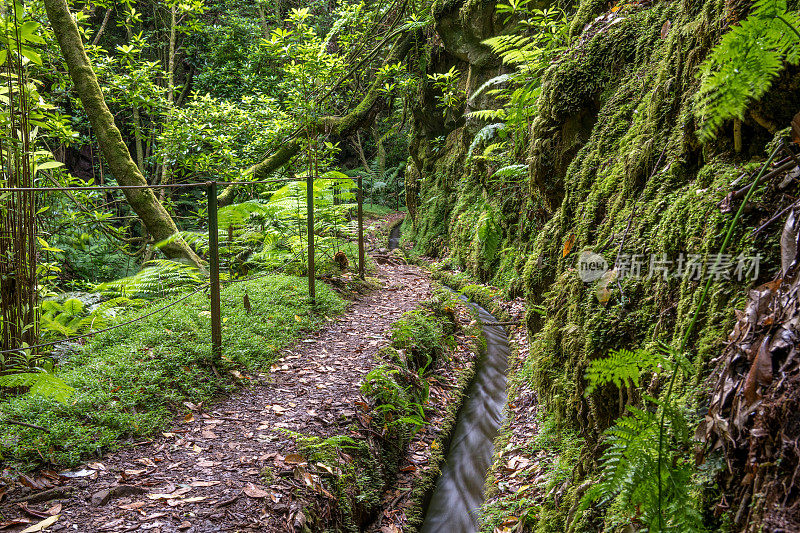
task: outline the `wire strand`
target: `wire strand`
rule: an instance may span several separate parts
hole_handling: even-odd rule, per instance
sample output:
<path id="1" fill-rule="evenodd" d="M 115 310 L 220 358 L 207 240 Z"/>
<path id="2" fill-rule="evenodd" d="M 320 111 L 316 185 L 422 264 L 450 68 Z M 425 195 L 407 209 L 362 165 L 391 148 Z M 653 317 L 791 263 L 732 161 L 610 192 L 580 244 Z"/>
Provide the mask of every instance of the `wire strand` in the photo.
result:
<path id="1" fill-rule="evenodd" d="M 20 352 L 27 350 L 49 346 L 69 342 L 99 334 L 105 332 L 134 323 L 148 317 L 164 311 L 174 306 L 192 296 L 211 286 L 211 283 L 205 283 L 194 291 L 169 304 L 163 306 L 144 315 L 115 325 L 88 333 L 58 340 L 15 349 L 1 350 L 0 354 Z"/>

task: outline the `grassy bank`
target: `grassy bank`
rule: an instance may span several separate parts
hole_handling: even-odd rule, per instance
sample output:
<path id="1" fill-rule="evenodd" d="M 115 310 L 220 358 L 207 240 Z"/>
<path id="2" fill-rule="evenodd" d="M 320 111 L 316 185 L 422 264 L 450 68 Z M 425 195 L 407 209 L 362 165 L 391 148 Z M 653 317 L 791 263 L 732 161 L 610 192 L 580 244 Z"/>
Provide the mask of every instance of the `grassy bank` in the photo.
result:
<path id="1" fill-rule="evenodd" d="M 164 426 L 174 418 L 176 409 L 185 401 L 201 402 L 248 382 L 246 371 L 266 369 L 280 350 L 305 333 L 319 328 L 327 318 L 343 311 L 346 303 L 323 283 L 317 283 L 317 306 L 311 309 L 305 279 L 290 276 L 274 275 L 224 287 L 221 294 L 223 322 L 223 359 L 211 367 L 209 297 L 202 291 L 164 312 L 94 337 L 77 353 L 64 360 L 58 367 L 58 375 L 76 391 L 66 404 L 30 395 L 5 397 L 0 402 L 2 417 L 47 428 L 49 432 L 18 426 L 4 425 L 0 448 L 3 461 L 19 468 L 29 468 L 46 463 L 69 467 L 119 445 L 122 440 L 141 438 Z M 243 306 L 246 293 L 250 303 L 250 313 Z M 146 308 L 134 312 L 136 316 L 149 312 Z M 155 302 L 154 308 L 167 302 Z"/>

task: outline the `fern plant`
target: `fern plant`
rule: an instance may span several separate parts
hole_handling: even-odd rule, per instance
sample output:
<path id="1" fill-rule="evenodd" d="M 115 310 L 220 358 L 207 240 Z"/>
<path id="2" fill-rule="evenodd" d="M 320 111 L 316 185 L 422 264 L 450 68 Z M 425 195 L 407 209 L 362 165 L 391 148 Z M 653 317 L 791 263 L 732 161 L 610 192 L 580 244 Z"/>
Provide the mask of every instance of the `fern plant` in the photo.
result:
<path id="1" fill-rule="evenodd" d="M 607 447 L 600 460 L 602 472 L 600 478 L 584 495 L 579 506 L 579 512 L 587 509 L 592 503 L 613 504 L 624 509 L 636 510 L 635 519 L 645 525 L 647 531 L 672 531 L 689 532 L 704 531 L 702 516 L 692 498 L 692 466 L 685 453 L 691 443 L 689 427 L 684 410 L 675 404 L 666 405 L 653 398 L 646 396 L 647 401 L 664 410 L 667 416 L 669 438 L 676 453 L 659 454 L 658 443 L 661 425 L 657 412 L 628 406 L 629 414 L 618 419 L 615 425 L 604 432 Z M 659 507 L 659 485 L 668 502 L 666 522 L 662 517 Z"/>
<path id="2" fill-rule="evenodd" d="M 54 399 L 61 403 L 65 403 L 75 390 L 62 380 L 54 375 L 43 370 L 36 372 L 30 372 L 12 373 L 0 375 L 0 388 L 26 388 L 28 394 L 37 395 Z"/>
<path id="3" fill-rule="evenodd" d="M 553 58 L 566 49 L 568 42 L 568 19 L 564 11 L 558 8 L 534 9 L 529 8 L 530 0 L 510 0 L 508 4 L 498 4 L 497 13 L 505 18 L 506 22 L 512 18 L 518 21 L 510 33 L 498 35 L 484 41 L 501 60 L 503 64 L 513 69 L 511 73 L 502 74 L 487 81 L 471 95 L 470 101 L 474 102 L 479 95 L 487 92 L 503 104 L 502 111 L 482 110 L 472 112 L 471 116 L 482 119 L 486 117 L 503 118 L 511 135 L 522 134 L 529 124 L 541 91 L 541 78 Z"/>
<path id="4" fill-rule="evenodd" d="M 339 451 L 350 449 L 355 449 L 359 446 L 351 437 L 344 435 L 335 435 L 325 438 L 298 432 L 283 428 L 276 428 L 276 430 L 286 435 L 294 440 L 299 451 L 310 461 L 319 461 L 331 466 L 337 466 L 340 462 Z"/>
<path id="5" fill-rule="evenodd" d="M 425 421 L 424 409 L 420 403 L 414 401 L 411 391 L 413 385 L 403 386 L 398 378 L 399 370 L 388 365 L 381 365 L 370 371 L 364 378 L 360 390 L 363 395 L 373 400 L 375 410 L 380 417 L 379 426 L 384 428 L 401 427 L 409 425 L 415 430 L 424 425 Z"/>
<path id="6" fill-rule="evenodd" d="M 714 48 L 700 69 L 701 86 L 697 96 L 698 114 L 704 121 L 699 133 L 701 140 L 712 139 L 723 122 L 732 118 L 742 118 L 747 106 L 765 94 L 781 71 L 787 66 L 800 63 L 800 14 L 788 10 L 786 0 L 758 0 L 747 18 L 724 35 L 719 45 Z"/>
<path id="7" fill-rule="evenodd" d="M 654 351 L 643 349 L 631 350 L 623 349 L 611 351 L 608 357 L 591 361 L 584 375 L 587 381 L 586 396 L 595 391 L 597 387 L 608 383 L 612 383 L 619 388 L 634 386 L 639 386 L 641 377 L 645 372 L 659 372 L 671 370 L 675 363 L 680 364 L 689 374 L 693 371 L 691 364 L 686 357 L 678 353 L 665 344 L 659 344 L 659 351 Z"/>
<path id="8" fill-rule="evenodd" d="M 524 164 L 514 164 L 503 166 L 492 174 L 491 179 L 505 179 L 511 181 L 521 181 L 527 177 L 528 165 Z M 486 150 L 483 154 L 486 155 Z"/>
<path id="9" fill-rule="evenodd" d="M 68 337 L 108 327 L 119 309 L 142 304 L 142 300 L 135 300 L 125 297 L 115 297 L 99 304 L 89 313 L 83 302 L 73 297 L 61 303 L 54 300 L 44 300 L 40 307 L 40 328 L 43 333 L 49 333 Z"/>
<path id="10" fill-rule="evenodd" d="M 145 264 L 143 269 L 134 275 L 117 280 L 98 284 L 95 290 L 111 296 L 117 296 L 125 298 L 152 299 L 176 294 L 188 288 L 198 286 L 204 282 L 204 278 L 197 268 L 191 265 L 163 259 L 156 259 Z"/>
<path id="11" fill-rule="evenodd" d="M 646 404 L 656 409 L 651 410 L 628 407 L 629 414 L 618 418 L 613 426 L 604 432 L 606 449 L 601 457 L 601 472 L 599 480 L 583 495 L 579 510 L 585 510 L 593 503 L 604 505 L 613 503 L 631 518 L 644 522 L 648 531 L 703 531 L 702 518 L 692 499 L 692 466 L 687 457 L 687 452 L 693 443 L 685 404 L 682 399 L 673 397 L 668 389 L 661 400 L 643 394 Z M 642 349 L 612 351 L 608 357 L 592 361 L 585 374 L 588 384 L 586 390 L 587 396 L 604 384 L 612 383 L 618 388 L 638 386 L 644 374 L 682 371 L 688 375 L 695 371 L 688 359 L 678 351 L 661 342 L 657 351 Z M 663 501 L 668 502 L 665 517 Z"/>
<path id="12" fill-rule="evenodd" d="M 467 151 L 467 159 L 471 158 L 474 151 L 480 146 L 486 143 L 494 138 L 505 129 L 505 124 L 501 122 L 502 123 L 495 123 L 485 126 L 476 134 Z"/>

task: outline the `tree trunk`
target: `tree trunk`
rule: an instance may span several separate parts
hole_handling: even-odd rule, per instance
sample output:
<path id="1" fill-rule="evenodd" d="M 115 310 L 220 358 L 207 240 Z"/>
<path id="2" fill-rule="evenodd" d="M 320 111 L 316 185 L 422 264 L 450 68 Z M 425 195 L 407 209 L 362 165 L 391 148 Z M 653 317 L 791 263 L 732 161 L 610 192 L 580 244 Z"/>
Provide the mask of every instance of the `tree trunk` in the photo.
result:
<path id="1" fill-rule="evenodd" d="M 98 31 L 94 37 L 91 44 L 93 45 L 97 45 L 105 30 L 108 22 L 110 18 L 112 12 L 113 6 L 107 8 L 104 18 Z"/>
<path id="2" fill-rule="evenodd" d="M 256 6 L 261 24 L 262 29 L 264 38 L 269 39 L 269 26 L 265 14 L 263 6 L 260 3 Z M 275 8 L 278 9 L 280 8 Z"/>
<path id="3" fill-rule="evenodd" d="M 103 154 L 114 176 L 120 185 L 133 186 L 147 185 L 146 181 L 133 160 L 106 104 L 96 77 L 85 51 L 78 29 L 65 0 L 44 0 L 47 14 L 67 64 L 69 73 L 94 131 Z M 201 267 L 201 260 L 181 237 L 176 235 L 178 230 L 170 215 L 158 201 L 150 189 L 124 189 L 124 193 L 129 204 L 140 218 L 151 236 L 158 242 L 172 239 L 160 249 L 171 259 L 181 259 Z"/>
<path id="4" fill-rule="evenodd" d="M 137 160 L 137 166 L 140 172 L 144 174 L 144 156 L 141 126 L 141 115 L 138 106 L 134 105 L 133 113 L 135 141 L 135 145 Z"/>
<path id="5" fill-rule="evenodd" d="M 167 100 L 168 108 L 171 108 L 174 102 L 174 79 L 175 59 L 176 37 L 176 16 L 177 6 L 173 4 L 170 8 L 170 32 L 167 62 L 168 62 L 167 73 Z M 160 183 L 166 183 L 168 175 L 168 165 L 162 162 L 161 171 L 161 176 Z M 162 189 L 161 199 L 163 199 L 166 191 Z"/>

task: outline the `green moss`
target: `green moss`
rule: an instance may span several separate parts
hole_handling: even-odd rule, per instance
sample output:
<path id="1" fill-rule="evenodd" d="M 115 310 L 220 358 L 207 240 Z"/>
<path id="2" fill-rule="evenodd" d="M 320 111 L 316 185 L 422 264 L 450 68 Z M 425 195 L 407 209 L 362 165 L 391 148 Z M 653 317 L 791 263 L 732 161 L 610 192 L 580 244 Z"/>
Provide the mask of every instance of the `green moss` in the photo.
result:
<path id="1" fill-rule="evenodd" d="M 545 318 L 529 312 L 531 356 L 510 378 L 535 391 L 554 435 L 599 438 L 631 398 L 604 390 L 584 398 L 586 363 L 615 349 L 648 346 L 660 340 L 675 345 L 686 331 L 699 297 L 699 282 L 684 278 L 630 278 L 613 287 L 611 298 L 604 306 L 597 300 L 595 285 L 582 283 L 575 270 L 577 252 L 584 250 L 600 251 L 612 264 L 618 253 L 663 254 L 674 260 L 681 254 L 697 254 L 706 261 L 721 245 L 723 228 L 733 215 L 719 211 L 719 202 L 729 193 L 729 183 L 753 166 L 730 154 L 730 139 L 721 138 L 716 144 L 701 146 L 696 139 L 693 104 L 697 67 L 724 27 L 724 6 L 720 0 L 623 5 L 614 21 L 597 22 L 584 34 L 583 27 L 608 7 L 594 0 L 584 0 L 572 24 L 573 46 L 545 73 L 537 112 L 530 126 L 525 159 L 531 167 L 530 188 L 511 200 L 502 185 L 489 183 L 481 163 L 451 167 L 445 163 L 459 145 L 451 145 L 422 171 L 417 220 L 426 221 L 416 226 L 417 237 L 435 256 L 448 246 L 449 256 L 436 276 L 459 289 L 469 284 L 468 276 L 497 285 L 506 297 L 523 291 L 529 306 L 543 306 Z M 735 231 L 728 254 L 762 255 L 762 277 L 756 281 L 721 280 L 713 285 L 689 345 L 702 381 L 709 359 L 718 353 L 750 284 L 765 280 L 779 262 L 775 241 L 754 241 L 749 232 L 765 211 L 749 213 Z M 578 488 L 595 471 L 598 448 L 586 448 L 574 440 L 574 452 L 564 455 L 576 464 L 560 504 L 538 507 L 528 526 L 537 531 L 597 531 L 596 516 L 569 517 Z M 482 248 L 475 229 L 491 216 L 501 240 L 494 258 Z M 755 137 L 749 153 L 759 152 L 764 144 Z M 519 510 L 512 501 L 497 516 Z M 574 244 L 564 253 L 566 243 L 574 238 Z M 448 208 L 437 211 L 440 200 Z"/>

